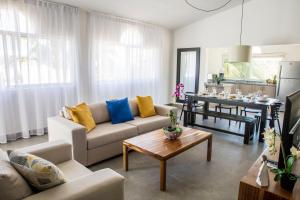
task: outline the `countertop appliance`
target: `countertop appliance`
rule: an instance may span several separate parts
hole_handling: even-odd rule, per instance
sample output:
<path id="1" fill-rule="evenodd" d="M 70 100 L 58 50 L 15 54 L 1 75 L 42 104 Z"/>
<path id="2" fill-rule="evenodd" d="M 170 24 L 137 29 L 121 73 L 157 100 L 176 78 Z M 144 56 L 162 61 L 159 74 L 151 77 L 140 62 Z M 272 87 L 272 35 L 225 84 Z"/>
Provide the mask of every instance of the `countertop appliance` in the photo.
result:
<path id="1" fill-rule="evenodd" d="M 292 62 L 287 61 L 283 61 L 281 62 L 280 63 L 280 69 L 279 80 L 278 85 L 277 96 L 280 101 L 285 102 L 287 96 L 295 92 L 300 89 L 300 61 L 290 61 Z"/>

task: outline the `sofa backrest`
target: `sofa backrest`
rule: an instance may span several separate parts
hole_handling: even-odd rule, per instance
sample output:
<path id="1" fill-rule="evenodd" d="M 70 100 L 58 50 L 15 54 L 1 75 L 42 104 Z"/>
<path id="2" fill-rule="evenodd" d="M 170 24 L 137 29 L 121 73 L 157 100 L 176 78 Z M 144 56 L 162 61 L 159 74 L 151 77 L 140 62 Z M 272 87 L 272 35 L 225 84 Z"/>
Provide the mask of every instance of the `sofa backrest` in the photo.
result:
<path id="1" fill-rule="evenodd" d="M 129 99 L 129 103 L 131 110 L 132 114 L 134 117 L 139 115 L 139 111 L 136 99 L 131 99 L 130 101 Z"/>
<path id="2" fill-rule="evenodd" d="M 110 121 L 109 113 L 105 102 L 101 102 L 99 103 L 89 104 L 89 107 L 91 111 L 96 124 L 102 123 Z M 129 100 L 129 104 L 131 109 L 132 114 L 134 117 L 138 115 L 139 115 L 139 113 L 137 103 L 135 99 L 131 99 L 133 100 Z"/>
<path id="3" fill-rule="evenodd" d="M 94 120 L 96 124 L 105 122 L 110 121 L 109 113 L 105 102 L 101 102 L 99 103 L 89 104 L 89 107 L 92 113 Z"/>

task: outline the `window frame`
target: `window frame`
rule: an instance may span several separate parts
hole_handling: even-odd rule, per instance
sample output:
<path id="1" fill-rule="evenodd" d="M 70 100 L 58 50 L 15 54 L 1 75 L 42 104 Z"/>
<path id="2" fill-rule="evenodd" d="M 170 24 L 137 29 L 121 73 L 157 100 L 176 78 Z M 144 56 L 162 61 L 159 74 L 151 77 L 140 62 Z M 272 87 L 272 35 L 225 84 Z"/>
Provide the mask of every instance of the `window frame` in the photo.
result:
<path id="1" fill-rule="evenodd" d="M 72 87 L 75 85 L 75 81 L 73 81 L 71 80 L 75 78 L 74 77 L 72 79 L 72 76 L 70 81 L 60 82 L 37 83 L 28 83 L 16 84 L 12 84 L 7 80 L 4 82 L 6 83 L 2 85 L 2 87 L 7 88 L 28 88 L 32 87 L 51 86 L 63 86 L 68 87 L 66 86 Z M 27 40 L 28 43 L 28 38 L 34 38 L 38 40 L 43 39 L 50 41 L 52 41 L 46 38 L 44 38 L 38 37 L 37 34 L 31 33 L 26 33 L 22 32 L 18 33 L 13 31 L 0 30 L 0 34 L 2 38 L 2 47 L 0 45 L 0 49 L 1 48 L 4 48 L 4 45 L 7 45 L 7 36 L 14 37 L 23 38 Z M 6 79 L 10 76 L 8 73 L 9 69 L 7 69 L 9 65 L 9 63 L 8 56 L 4 54 L 4 63 L 5 73 Z M 20 62 L 21 59 L 23 59 L 22 55 L 20 58 L 16 58 L 16 62 Z M 27 61 L 28 63 L 30 59 L 26 59 Z"/>
<path id="2" fill-rule="evenodd" d="M 252 60 L 256 58 L 281 58 L 280 63 L 284 58 L 285 57 L 283 53 L 264 53 L 260 54 L 253 54 L 251 59 L 251 63 L 249 65 L 250 69 L 252 66 Z M 234 82 L 238 82 L 245 83 L 243 82 L 256 83 L 264 83 L 267 81 L 263 79 L 252 79 L 245 77 L 247 78 L 241 79 L 232 79 L 224 78 L 224 81 Z M 225 66 L 226 62 L 223 58 L 223 62 L 224 76 L 225 74 Z M 279 70 L 277 74 L 274 75 L 279 75 Z"/>

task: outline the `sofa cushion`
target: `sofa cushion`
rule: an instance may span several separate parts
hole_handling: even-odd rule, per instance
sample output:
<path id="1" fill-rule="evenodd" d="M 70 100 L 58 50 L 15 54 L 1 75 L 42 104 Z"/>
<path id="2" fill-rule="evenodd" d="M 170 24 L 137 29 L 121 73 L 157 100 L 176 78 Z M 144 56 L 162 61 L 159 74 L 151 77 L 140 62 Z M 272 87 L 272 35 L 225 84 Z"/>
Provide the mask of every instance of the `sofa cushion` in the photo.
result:
<path id="1" fill-rule="evenodd" d="M 134 117 L 139 115 L 138 105 L 136 99 L 132 99 L 128 101 L 130 102 L 129 103 L 131 111 L 131 112 L 133 116 Z"/>
<path id="2" fill-rule="evenodd" d="M 89 104 L 89 107 L 92 113 L 95 123 L 97 124 L 110 121 L 109 113 L 105 102 L 101 102 L 99 103 Z M 137 103 L 135 99 L 131 99 L 130 101 L 129 99 L 129 104 L 131 111 L 132 115 L 134 116 L 138 116 L 139 114 Z"/>
<path id="3" fill-rule="evenodd" d="M 129 124 L 124 123 L 116 124 L 112 124 L 109 122 L 105 122 L 107 123 L 102 123 L 97 125 L 95 129 L 90 132 L 87 136 L 88 149 L 91 149 L 99 147 L 108 144 L 122 140 L 138 135 L 137 132 L 137 127 Z"/>
<path id="4" fill-rule="evenodd" d="M 46 160 L 41 158 L 34 155 L 16 151 L 14 151 L 9 154 L 9 158 L 11 163 L 20 174 L 25 178 L 27 182 L 37 190 L 42 191 L 56 186 L 64 183 L 65 179 L 63 174 L 59 168 L 52 163 Z"/>
<path id="5" fill-rule="evenodd" d="M 0 199 L 7 200 L 15 200 L 22 199 L 32 194 L 33 193 L 30 187 L 23 178 L 8 161 L 4 160 L 0 160 Z"/>
<path id="6" fill-rule="evenodd" d="M 151 96 L 137 96 L 136 99 L 137 97 L 137 102 L 140 115 L 140 116 L 144 118 L 156 115 L 156 114 L 152 98 Z"/>
<path id="7" fill-rule="evenodd" d="M 128 121 L 133 120 L 133 117 L 130 108 L 127 96 L 126 98 L 107 101 L 106 102 L 110 117 L 112 124 L 116 124 L 121 123 Z"/>
<path id="8" fill-rule="evenodd" d="M 64 162 L 57 165 L 57 166 L 64 174 L 67 181 L 67 182 L 72 181 L 83 176 L 86 176 L 93 173 L 87 168 L 82 165 L 76 161 L 74 160 L 70 160 L 65 162 Z"/>
<path id="9" fill-rule="evenodd" d="M 86 132 L 90 132 L 91 130 L 95 128 L 96 125 L 93 117 L 89 107 L 86 103 L 82 103 L 74 107 L 68 107 L 70 115 L 71 115 L 72 120 L 76 123 L 78 123 L 86 127 Z"/>
<path id="10" fill-rule="evenodd" d="M 110 121 L 109 113 L 105 102 L 101 102 L 101 103 L 90 104 L 89 107 L 92 113 L 95 123 L 97 124 Z"/>
<path id="11" fill-rule="evenodd" d="M 156 116 L 146 117 L 148 118 L 135 117 L 135 119 L 131 121 L 126 122 L 127 124 L 131 124 L 132 125 L 137 126 L 138 132 L 140 134 L 155 130 L 170 125 L 170 121 L 169 117 L 165 116 L 155 115 Z"/>

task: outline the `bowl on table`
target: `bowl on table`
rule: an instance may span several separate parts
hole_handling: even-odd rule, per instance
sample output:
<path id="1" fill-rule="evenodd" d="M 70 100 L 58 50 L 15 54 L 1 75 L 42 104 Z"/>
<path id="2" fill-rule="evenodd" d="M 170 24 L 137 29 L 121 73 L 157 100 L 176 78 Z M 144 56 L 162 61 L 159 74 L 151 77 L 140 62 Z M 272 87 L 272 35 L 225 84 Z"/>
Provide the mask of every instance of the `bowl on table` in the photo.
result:
<path id="1" fill-rule="evenodd" d="M 260 102 L 268 102 L 269 100 L 267 95 L 263 95 L 265 96 L 258 97 L 257 101 L 258 100 Z"/>
<path id="2" fill-rule="evenodd" d="M 228 99 L 233 100 L 237 98 L 236 95 L 232 94 L 231 93 L 228 97 Z"/>
<path id="3" fill-rule="evenodd" d="M 170 140 L 175 140 L 179 137 L 181 136 L 182 132 L 182 128 L 178 127 L 171 129 L 171 127 L 165 127 L 164 126 L 163 131 L 166 137 Z"/>

